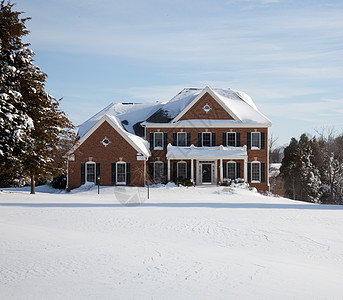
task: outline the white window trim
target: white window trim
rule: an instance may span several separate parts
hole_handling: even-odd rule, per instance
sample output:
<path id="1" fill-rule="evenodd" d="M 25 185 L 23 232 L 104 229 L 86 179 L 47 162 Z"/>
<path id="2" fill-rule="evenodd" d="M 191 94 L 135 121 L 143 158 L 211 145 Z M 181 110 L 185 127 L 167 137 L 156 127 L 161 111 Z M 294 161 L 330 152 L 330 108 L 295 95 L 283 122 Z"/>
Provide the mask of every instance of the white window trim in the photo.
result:
<path id="1" fill-rule="evenodd" d="M 157 164 L 161 163 L 162 165 L 162 172 L 164 175 L 165 171 L 164 168 L 165 166 L 163 161 L 155 161 L 154 164 L 154 169 L 153 180 L 156 180 L 156 164 Z M 163 177 L 163 175 L 161 176 Z"/>
<path id="2" fill-rule="evenodd" d="M 126 162 L 125 162 L 119 161 L 121 162 L 117 162 L 116 165 L 116 184 L 119 185 L 126 185 Z M 123 182 L 119 182 L 118 179 L 118 166 L 119 164 L 124 165 L 124 175 L 125 181 Z"/>
<path id="3" fill-rule="evenodd" d="M 230 179 L 236 179 L 237 169 L 237 163 L 234 161 L 228 161 L 227 164 L 227 178 Z M 234 178 L 230 178 L 229 175 L 229 164 L 234 164 L 235 168 L 234 174 L 235 174 Z"/>
<path id="4" fill-rule="evenodd" d="M 257 161 L 253 161 L 252 163 L 251 161 L 251 168 L 250 172 L 251 174 L 250 173 L 251 177 L 251 183 L 261 183 L 261 162 Z M 258 181 L 254 180 L 253 179 L 253 164 L 258 164 L 259 166 L 259 179 Z"/>
<path id="5" fill-rule="evenodd" d="M 224 146 L 231 147 L 236 147 L 237 141 L 237 136 L 236 132 L 227 132 L 226 135 L 226 145 Z M 228 145 L 229 140 L 228 136 L 229 138 L 229 134 L 234 134 L 235 137 L 234 146 Z"/>
<path id="6" fill-rule="evenodd" d="M 202 147 L 211 147 L 212 143 L 212 132 L 202 132 Z M 210 136 L 210 146 L 204 146 L 203 142 L 204 144 L 204 134 L 209 134 Z"/>
<path id="7" fill-rule="evenodd" d="M 154 150 L 162 150 L 164 149 L 163 144 L 164 146 L 164 133 L 162 132 L 154 132 Z M 162 136 L 161 140 L 162 142 L 161 141 L 162 146 L 156 146 L 156 140 L 155 135 L 157 134 L 161 134 Z"/>
<path id="8" fill-rule="evenodd" d="M 251 150 L 260 150 L 261 148 L 261 132 L 251 132 Z M 259 143 L 258 147 L 254 146 L 253 145 L 253 134 L 258 134 Z"/>
<path id="9" fill-rule="evenodd" d="M 87 182 L 91 182 L 96 183 L 96 163 L 94 162 L 86 162 L 85 171 L 85 180 L 86 184 Z M 94 165 L 94 181 L 90 181 L 86 180 L 88 179 L 88 177 L 87 165 L 92 165 L 90 164 Z"/>
<path id="10" fill-rule="evenodd" d="M 185 132 L 177 132 L 177 139 L 176 143 L 178 147 L 179 145 L 179 134 L 183 134 L 185 137 L 185 145 L 180 147 L 184 147 L 187 146 L 187 133 Z"/>
<path id="11" fill-rule="evenodd" d="M 179 164 L 185 164 L 185 175 L 184 179 L 188 178 L 187 175 L 187 163 L 184 161 L 181 161 L 177 162 L 177 178 L 181 177 L 179 175 Z"/>

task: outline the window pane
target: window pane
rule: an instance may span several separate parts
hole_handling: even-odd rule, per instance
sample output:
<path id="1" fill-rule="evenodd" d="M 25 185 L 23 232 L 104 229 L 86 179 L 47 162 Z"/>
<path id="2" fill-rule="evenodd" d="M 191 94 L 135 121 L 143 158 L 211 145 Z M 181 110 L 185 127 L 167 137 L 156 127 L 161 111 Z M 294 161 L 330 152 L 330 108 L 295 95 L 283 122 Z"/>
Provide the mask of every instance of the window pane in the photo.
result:
<path id="1" fill-rule="evenodd" d="M 155 139 L 154 143 L 154 147 L 163 147 L 163 133 L 155 133 L 154 135 Z"/>
<path id="2" fill-rule="evenodd" d="M 164 176 L 164 172 L 163 163 L 161 162 L 155 162 L 154 165 L 154 181 L 157 182 L 161 182 Z"/>
<path id="3" fill-rule="evenodd" d="M 125 183 L 126 181 L 126 164 L 124 163 L 117 163 L 117 182 L 121 183 Z"/>
<path id="4" fill-rule="evenodd" d="M 180 146 L 186 146 L 186 133 L 177 133 L 177 145 Z"/>
<path id="5" fill-rule="evenodd" d="M 177 165 L 177 176 L 178 178 L 182 178 L 185 179 L 186 177 L 186 163 L 180 163 L 180 161 Z"/>
<path id="6" fill-rule="evenodd" d="M 252 163 L 252 173 L 251 175 L 252 181 L 260 181 L 260 164 L 258 163 Z"/>
<path id="7" fill-rule="evenodd" d="M 203 140 L 202 142 L 203 146 L 205 146 L 210 147 L 211 145 L 211 133 L 203 133 L 202 136 Z"/>
<path id="8" fill-rule="evenodd" d="M 228 178 L 233 179 L 237 178 L 236 177 L 236 163 L 228 163 L 228 170 L 227 174 Z"/>
<path id="9" fill-rule="evenodd" d="M 95 164 L 93 163 L 89 164 L 87 164 L 87 181 L 90 182 L 95 182 Z"/>
<path id="10" fill-rule="evenodd" d="M 236 145 L 236 134 L 234 133 L 228 133 L 227 136 L 227 146 L 231 146 L 235 147 Z"/>
<path id="11" fill-rule="evenodd" d="M 260 144 L 259 140 L 260 134 L 257 132 L 255 132 L 251 134 L 252 140 L 252 147 L 255 147 L 260 148 Z"/>

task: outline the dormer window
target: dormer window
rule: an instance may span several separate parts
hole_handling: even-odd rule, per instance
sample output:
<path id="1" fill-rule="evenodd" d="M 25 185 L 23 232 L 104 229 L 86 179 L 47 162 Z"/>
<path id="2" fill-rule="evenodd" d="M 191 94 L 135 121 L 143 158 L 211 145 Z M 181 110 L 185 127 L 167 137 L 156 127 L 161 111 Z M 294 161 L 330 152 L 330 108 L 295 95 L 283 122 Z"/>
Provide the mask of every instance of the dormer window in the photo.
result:
<path id="1" fill-rule="evenodd" d="M 207 103 L 203 108 L 203 109 L 206 113 L 210 111 L 211 109 L 211 108 Z"/>

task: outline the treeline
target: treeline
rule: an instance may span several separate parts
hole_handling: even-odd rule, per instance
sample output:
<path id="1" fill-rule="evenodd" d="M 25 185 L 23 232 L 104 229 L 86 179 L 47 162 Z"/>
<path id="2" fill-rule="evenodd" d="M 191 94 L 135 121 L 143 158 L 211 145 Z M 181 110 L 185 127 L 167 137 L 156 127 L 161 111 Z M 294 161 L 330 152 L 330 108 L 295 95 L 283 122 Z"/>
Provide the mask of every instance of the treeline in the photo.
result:
<path id="1" fill-rule="evenodd" d="M 289 144 L 284 150 L 284 158 L 283 158 L 279 176 L 276 181 L 279 185 L 278 189 L 283 191 L 284 195 L 292 199 L 300 200 L 317 203 L 334 204 L 343 204 L 343 135 L 335 136 L 331 129 L 325 135 L 325 130 L 316 137 L 310 137 L 306 134 L 302 134 L 299 140 L 292 138 Z M 282 187 L 280 189 L 280 181 Z"/>

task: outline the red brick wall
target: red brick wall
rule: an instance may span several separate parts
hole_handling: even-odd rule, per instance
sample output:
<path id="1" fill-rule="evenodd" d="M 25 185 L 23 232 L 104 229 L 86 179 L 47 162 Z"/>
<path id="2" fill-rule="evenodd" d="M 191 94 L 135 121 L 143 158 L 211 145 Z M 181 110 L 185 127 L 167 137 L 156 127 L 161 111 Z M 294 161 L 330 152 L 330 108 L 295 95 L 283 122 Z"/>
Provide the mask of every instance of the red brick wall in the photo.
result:
<path id="1" fill-rule="evenodd" d="M 130 185 L 135 186 L 144 186 L 144 161 L 137 161 L 137 151 L 106 121 L 101 125 L 100 125 L 74 153 L 75 157 L 75 161 L 69 161 L 68 174 L 68 186 L 69 190 L 81 186 L 81 162 L 88 162 L 91 156 L 93 162 L 100 163 L 100 181 L 101 185 L 112 185 L 112 178 L 111 164 L 120 161 L 120 157 L 125 162 L 129 162 L 131 170 L 131 181 Z M 104 146 L 102 142 L 105 137 L 110 141 L 110 145 Z"/>
<path id="2" fill-rule="evenodd" d="M 214 99 L 212 97 L 209 93 L 205 93 L 180 119 L 180 120 L 199 119 L 213 119 L 213 120 L 217 119 L 229 120 L 233 120 L 233 117 L 225 111 L 225 109 Z M 211 110 L 207 112 L 205 112 L 203 108 L 207 103 L 211 108 Z"/>
<path id="3" fill-rule="evenodd" d="M 233 132 L 240 132 L 240 146 L 247 145 L 247 136 L 248 132 L 252 132 L 256 131 L 265 133 L 265 149 L 255 150 L 249 149 L 247 150 L 248 156 L 248 162 L 257 161 L 266 163 L 267 166 L 268 158 L 268 146 L 267 142 L 268 138 L 268 128 L 231 128 Z M 230 128 L 182 128 L 183 132 L 191 132 L 191 143 L 198 147 L 198 132 L 215 132 L 216 134 L 216 146 L 222 145 L 223 141 L 223 132 L 230 132 Z M 152 156 L 148 161 L 155 161 L 160 160 L 167 163 L 166 154 L 166 149 L 162 150 L 155 150 L 151 149 Z M 167 132 L 167 143 L 173 143 L 173 132 L 181 132 L 181 128 L 159 128 L 160 132 Z M 250 186 L 255 187 L 259 190 L 267 190 L 269 189 L 267 181 L 268 177 L 268 168 L 266 167 L 265 174 L 266 178 L 266 183 L 250 183 Z M 156 132 L 159 130 L 156 128 L 146 128 L 146 137 L 150 143 L 150 132 Z M 244 173 L 244 169 L 241 169 L 242 178 Z M 243 168 L 243 164 L 241 164 L 241 168 Z M 220 178 L 219 173 L 218 174 L 218 178 Z"/>

